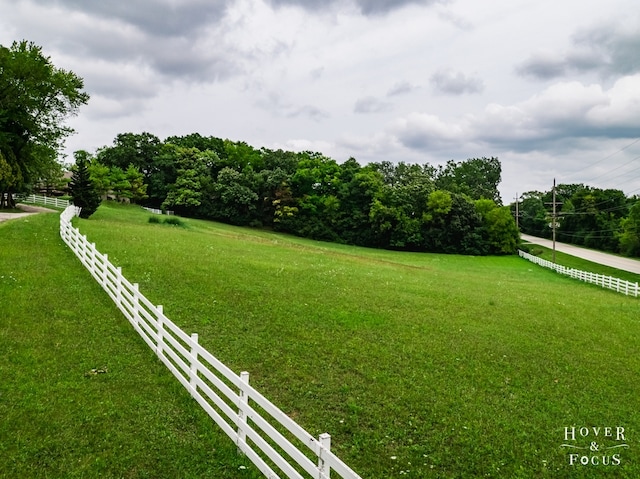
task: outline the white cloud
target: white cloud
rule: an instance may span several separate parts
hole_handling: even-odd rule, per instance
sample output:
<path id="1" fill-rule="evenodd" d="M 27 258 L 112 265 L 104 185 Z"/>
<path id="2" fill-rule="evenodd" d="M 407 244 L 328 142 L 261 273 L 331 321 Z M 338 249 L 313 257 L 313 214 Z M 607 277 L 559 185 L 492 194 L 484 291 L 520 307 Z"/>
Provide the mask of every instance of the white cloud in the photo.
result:
<path id="1" fill-rule="evenodd" d="M 403 81 L 399 81 L 394 84 L 387 92 L 387 96 L 390 97 L 394 96 L 407 94 L 419 89 L 421 87 L 404 80 Z"/>
<path id="2" fill-rule="evenodd" d="M 640 48 L 640 15 L 628 15 L 612 21 L 606 21 L 600 18 L 592 25 L 580 28 L 573 34 L 571 47 L 564 51 L 550 50 L 533 52 L 529 57 L 517 67 L 517 72 L 523 75 L 543 79 L 549 79 L 568 76 L 582 73 L 595 72 L 602 77 L 609 77 L 621 74 L 626 75 L 640 72 L 640 65 L 637 52 Z"/>
<path id="3" fill-rule="evenodd" d="M 417 149 L 438 149 L 443 146 L 452 143 L 456 143 L 464 140 L 466 127 L 463 123 L 445 122 L 437 116 L 431 114 L 421 113 L 412 113 L 405 117 L 395 120 L 389 129 L 399 140 L 402 144 L 410 148 Z"/>
<path id="4" fill-rule="evenodd" d="M 467 75 L 461 72 L 457 72 L 450 68 L 446 68 L 438 71 L 431 76 L 430 81 L 432 85 L 438 92 L 453 95 L 457 95 L 479 93 L 484 89 L 484 82 L 475 75 Z"/>
<path id="5" fill-rule="evenodd" d="M 379 99 L 373 96 L 367 96 L 362 98 L 357 99 L 355 103 L 354 110 L 355 113 L 360 113 L 365 114 L 386 112 L 392 109 L 392 104 L 388 102 Z"/>
<path id="6" fill-rule="evenodd" d="M 584 85 L 579 82 L 562 82 L 555 84 L 526 100 L 512 105 L 490 104 L 480 114 L 469 114 L 447 122 L 437 115 L 415 112 L 396 120 L 389 129 L 405 146 L 415 149 L 427 150 L 457 143 L 472 142 L 510 151 L 550 151 L 559 147 L 557 142 L 573 142 L 577 139 L 595 137 L 624 138 L 640 134 L 640 118 L 636 113 L 640 107 L 640 75 L 619 79 L 612 88 L 606 91 L 596 84 Z"/>
<path id="7" fill-rule="evenodd" d="M 497 0 L 493 2 L 395 0 L 161 0 L 120 3 L 77 0 L 0 0 L 0 44 L 24 38 L 37 42 L 57 65 L 80 74 L 92 99 L 70 123 L 79 133 L 68 141 L 68 149 L 93 149 L 111 143 L 117 133 L 149 131 L 160 137 L 194 132 L 245 141 L 258 146 L 318 150 L 341 161 L 353 155 L 360 163 L 381 160 L 437 163 L 482 156 L 497 156 L 502 160 L 505 195 L 526 188 L 548 187 L 540 168 L 567 178 L 587 178 L 585 167 L 639 136 L 640 83 L 637 56 L 640 40 L 636 0 L 613 0 L 609 2 Z M 614 158 L 621 162 L 640 155 L 640 143 Z"/>

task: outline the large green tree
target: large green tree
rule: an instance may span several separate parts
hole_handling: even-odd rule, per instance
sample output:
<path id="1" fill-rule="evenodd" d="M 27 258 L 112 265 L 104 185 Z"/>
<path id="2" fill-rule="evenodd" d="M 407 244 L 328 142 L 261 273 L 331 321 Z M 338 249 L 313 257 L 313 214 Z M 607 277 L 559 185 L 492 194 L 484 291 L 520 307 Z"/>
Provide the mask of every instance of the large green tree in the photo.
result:
<path id="1" fill-rule="evenodd" d="M 215 152 L 209 150 L 202 152 L 195 148 L 189 148 L 172 145 L 167 145 L 166 154 L 168 155 L 171 149 L 177 168 L 177 177 L 162 205 L 162 209 L 171 209 L 181 214 L 189 214 L 195 216 L 202 216 L 202 208 L 203 200 L 206 200 L 206 188 L 211 181 L 210 170 L 218 158 Z"/>
<path id="2" fill-rule="evenodd" d="M 44 55 L 41 48 L 33 43 L 24 40 L 7 47 L 0 45 L 0 152 L 3 158 L 0 180 L 0 202 L 4 202 L 5 193 L 10 206 L 13 206 L 12 193 L 25 188 L 27 184 L 37 181 L 56 159 L 65 139 L 74 131 L 63 123 L 67 118 L 76 114 L 80 106 L 87 103 L 89 95 L 83 91 L 84 85 L 81 78 L 72 72 L 55 67 L 49 58 Z"/>
<path id="3" fill-rule="evenodd" d="M 456 193 L 464 194 L 475 200 L 480 199 L 492 199 L 497 205 L 501 205 L 501 200 L 498 186 L 501 180 L 501 165 L 498 159 L 494 157 L 490 158 L 483 157 L 470 159 L 460 162 L 448 161 L 445 167 L 440 167 L 437 174 L 436 183 L 437 188 Z"/>
<path id="4" fill-rule="evenodd" d="M 640 199 L 636 197 L 632 199 L 635 201 L 631 207 L 628 217 L 621 221 L 621 230 L 618 234 L 620 251 L 623 255 L 636 257 L 640 255 Z"/>

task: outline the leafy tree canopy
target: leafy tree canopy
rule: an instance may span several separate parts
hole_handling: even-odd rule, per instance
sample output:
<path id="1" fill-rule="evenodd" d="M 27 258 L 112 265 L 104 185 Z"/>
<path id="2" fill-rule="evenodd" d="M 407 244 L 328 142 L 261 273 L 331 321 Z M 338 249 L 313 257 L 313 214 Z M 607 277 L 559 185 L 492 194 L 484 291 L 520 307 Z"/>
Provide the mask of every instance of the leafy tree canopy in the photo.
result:
<path id="1" fill-rule="evenodd" d="M 144 172 L 144 184 L 148 186 L 145 204 L 172 210 L 181 215 L 217 220 L 235 224 L 269 228 L 310 238 L 366 246 L 421 251 L 472 254 L 514 254 L 519 239 L 514 220 L 508 209 L 500 209 L 497 185 L 500 179 L 500 162 L 495 158 L 472 159 L 458 163 L 452 162 L 438 169 L 430 165 L 384 162 L 361 166 L 354 157 L 339 163 L 317 151 L 296 152 L 255 148 L 246 143 L 195 134 L 168 137 L 164 144 L 148 133 L 118 135 L 113 146 L 98 150 L 97 159 L 109 168 L 110 174 L 98 164 L 92 163 L 92 174 L 100 186 L 115 174 L 124 181 L 127 164 Z M 111 182 L 111 192 L 121 187 Z"/>
<path id="2" fill-rule="evenodd" d="M 24 187 L 26 183 L 35 182 L 56 158 L 66 137 L 74 131 L 63 123 L 66 119 L 77 114 L 78 108 L 89 100 L 89 95 L 83 91 L 84 85 L 81 78 L 72 72 L 55 67 L 49 58 L 44 55 L 41 48 L 33 43 L 24 40 L 7 47 L 0 45 L 0 151 L 3 157 L 4 172 L 0 182 L 0 192 L 9 194 Z"/>
<path id="3" fill-rule="evenodd" d="M 488 158 L 475 158 L 460 162 L 448 161 L 446 166 L 438 168 L 436 183 L 437 188 L 456 193 L 464 194 L 475 200 L 484 198 L 493 200 L 497 204 L 501 204 L 501 198 L 498 190 L 498 186 L 501 180 L 501 165 L 498 159 L 494 157 Z"/>

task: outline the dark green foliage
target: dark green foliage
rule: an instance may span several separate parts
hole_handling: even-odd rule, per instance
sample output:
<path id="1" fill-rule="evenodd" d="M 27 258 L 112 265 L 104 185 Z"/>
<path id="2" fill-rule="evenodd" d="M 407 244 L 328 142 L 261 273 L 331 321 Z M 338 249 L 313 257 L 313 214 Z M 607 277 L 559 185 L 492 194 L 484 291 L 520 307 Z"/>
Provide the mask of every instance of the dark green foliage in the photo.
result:
<path id="1" fill-rule="evenodd" d="M 71 196 L 71 200 L 74 205 L 82 208 L 80 214 L 80 218 L 89 218 L 97 209 L 101 202 L 101 198 L 94 184 L 91 180 L 87 162 L 85 158 L 77 155 L 75 169 L 71 181 L 69 184 L 69 189 Z"/>
<path id="2" fill-rule="evenodd" d="M 180 218 L 174 217 L 169 217 L 164 219 L 164 223 L 167 224 L 175 226 L 181 226 L 181 227 L 185 226 L 185 224 Z"/>
<path id="3" fill-rule="evenodd" d="M 457 163 L 451 160 L 445 166 L 439 168 L 436 180 L 436 186 L 440 189 L 442 189 L 456 193 L 464 194 L 475 200 L 484 198 L 493 200 L 496 204 L 501 205 L 500 195 L 497 188 L 501 180 L 501 165 L 498 159 L 494 157 L 492 158 L 476 158 Z"/>
<path id="4" fill-rule="evenodd" d="M 566 199 L 562 209 L 562 218 L 558 232 L 558 240 L 584 245 L 588 247 L 611 251 L 617 251 L 618 242 L 615 235 L 620 225 L 620 220 L 628 214 L 627 200 L 623 192 L 618 190 L 603 190 L 580 185 L 580 187 L 574 190 L 572 195 Z"/>
<path id="5" fill-rule="evenodd" d="M 118 192 L 131 188 L 131 181 L 138 182 L 137 177 L 132 177 L 134 171 L 142 176 L 142 184 L 147 185 L 146 191 L 140 191 L 141 185 L 137 188 L 133 187 L 134 192 L 127 196 L 138 201 L 144 200 L 147 205 L 158 208 L 167 195 L 169 185 L 175 182 L 176 176 L 176 169 L 172 157 L 167 157 L 164 145 L 157 136 L 144 132 L 140 134 L 127 133 L 118 134 L 112 146 L 99 149 L 96 155 L 97 161 L 110 169 L 113 183 L 120 186 Z M 119 178 L 117 173 L 119 169 L 122 173 Z"/>
<path id="6" fill-rule="evenodd" d="M 522 200 L 518 208 L 519 224 L 521 230 L 525 233 L 540 237 L 544 236 L 548 228 L 549 218 L 545 204 L 542 199 L 542 193 L 538 192 L 529 192 L 522 195 Z M 516 213 L 515 209 L 515 205 L 512 205 L 511 211 L 515 218 Z"/>
<path id="7" fill-rule="evenodd" d="M 620 252 L 627 256 L 640 256 L 640 201 L 636 197 L 636 201 L 630 209 L 629 216 L 621 221 L 621 230 L 618 236 L 620 247 Z"/>
<path id="8" fill-rule="evenodd" d="M 459 163 L 449 162 L 446 167 L 437 169 L 429 165 L 384 162 L 361 166 L 353 157 L 341 164 L 317 152 L 288 152 L 280 150 L 256 149 L 246 143 L 193 134 L 181 137 L 172 136 L 162 145 L 151 135 L 119 134 L 113 147 L 101 149 L 96 158 L 106 166 L 122 169 L 131 164 L 145 174 L 149 205 L 175 211 L 178 215 L 222 221 L 230 224 L 269 228 L 313 239 L 380 248 L 482 255 L 514 253 L 519 238 L 510 212 L 501 210 L 496 186 L 500 180 L 500 162 L 495 158 L 472 159 Z M 488 202 L 482 214 L 477 211 L 474 201 L 485 198 Z"/>
<path id="9" fill-rule="evenodd" d="M 165 144 L 170 144 L 187 148 L 194 148 L 203 151 L 211 150 L 215 152 L 220 159 L 227 160 L 227 154 L 225 148 L 225 143 L 222 139 L 210 136 L 211 137 L 204 137 L 197 133 L 193 133 L 182 137 L 176 136 L 169 137 L 165 140 Z"/>
<path id="10" fill-rule="evenodd" d="M 184 227 L 186 226 L 183 220 L 177 217 L 173 216 L 167 217 L 163 219 L 159 215 L 155 215 L 148 218 L 148 223 L 153 224 L 161 224 L 163 223 L 168 225 Z"/>
<path id="11" fill-rule="evenodd" d="M 56 169 L 58 153 L 62 147 L 65 138 L 74 131 L 63 124 L 67 118 L 76 114 L 79 107 L 87 103 L 89 96 L 83 92 L 83 80 L 72 72 L 56 68 L 43 53 L 41 47 L 23 40 L 12 44 L 9 48 L 0 45 L 0 208 L 3 204 L 4 193 L 8 194 L 9 206 L 13 206 L 12 193 L 26 191 L 30 185 L 49 176 Z"/>

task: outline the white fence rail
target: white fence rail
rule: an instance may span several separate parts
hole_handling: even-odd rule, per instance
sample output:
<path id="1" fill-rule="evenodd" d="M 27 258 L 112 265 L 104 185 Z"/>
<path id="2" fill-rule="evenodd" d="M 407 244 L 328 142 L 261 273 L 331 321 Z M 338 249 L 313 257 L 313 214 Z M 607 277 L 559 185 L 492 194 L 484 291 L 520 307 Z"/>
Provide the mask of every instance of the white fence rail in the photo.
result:
<path id="1" fill-rule="evenodd" d="M 268 479 L 281 478 L 274 469 L 281 471 L 285 477 L 299 479 L 308 478 L 329 479 L 331 471 L 345 479 L 359 479 L 361 477 L 330 451 L 330 436 L 322 433 L 317 440 L 275 406 L 249 384 L 249 374 L 243 371 L 239 376 L 199 345 L 197 334 L 187 335 L 164 315 L 162 306 L 155 306 L 139 292 L 138 284 L 131 284 L 122 274 L 121 268 L 111 265 L 106 254 L 102 254 L 70 222 L 81 210 L 70 205 L 60 216 L 60 235 L 96 280 L 108 294 L 147 344 L 208 414 L 237 445 L 240 451 L 248 457 Z"/>
<path id="2" fill-rule="evenodd" d="M 610 276 L 607 276 L 566 267 L 540 258 L 520 250 L 519 251 L 519 256 L 544 267 L 552 269 L 561 274 L 567 275 L 573 278 L 590 283 L 628 295 L 636 297 L 640 294 L 638 282 L 633 283 Z"/>
<path id="3" fill-rule="evenodd" d="M 145 207 L 141 207 L 145 210 L 153 214 L 161 215 L 163 214 L 162 210 L 153 208 Z"/>
<path id="4" fill-rule="evenodd" d="M 141 207 L 145 210 L 153 214 L 162 215 L 163 213 L 164 212 L 160 209 L 145 207 Z M 173 215 L 174 213 L 173 211 L 167 210 L 164 213 L 164 214 L 169 215 Z"/>
<path id="5" fill-rule="evenodd" d="M 20 196 L 19 199 L 21 202 L 42 204 L 46 206 L 53 206 L 59 208 L 67 208 L 70 204 L 69 200 L 65 200 L 54 197 L 50 197 L 39 195 L 35 195 L 34 194 L 30 195 Z"/>

